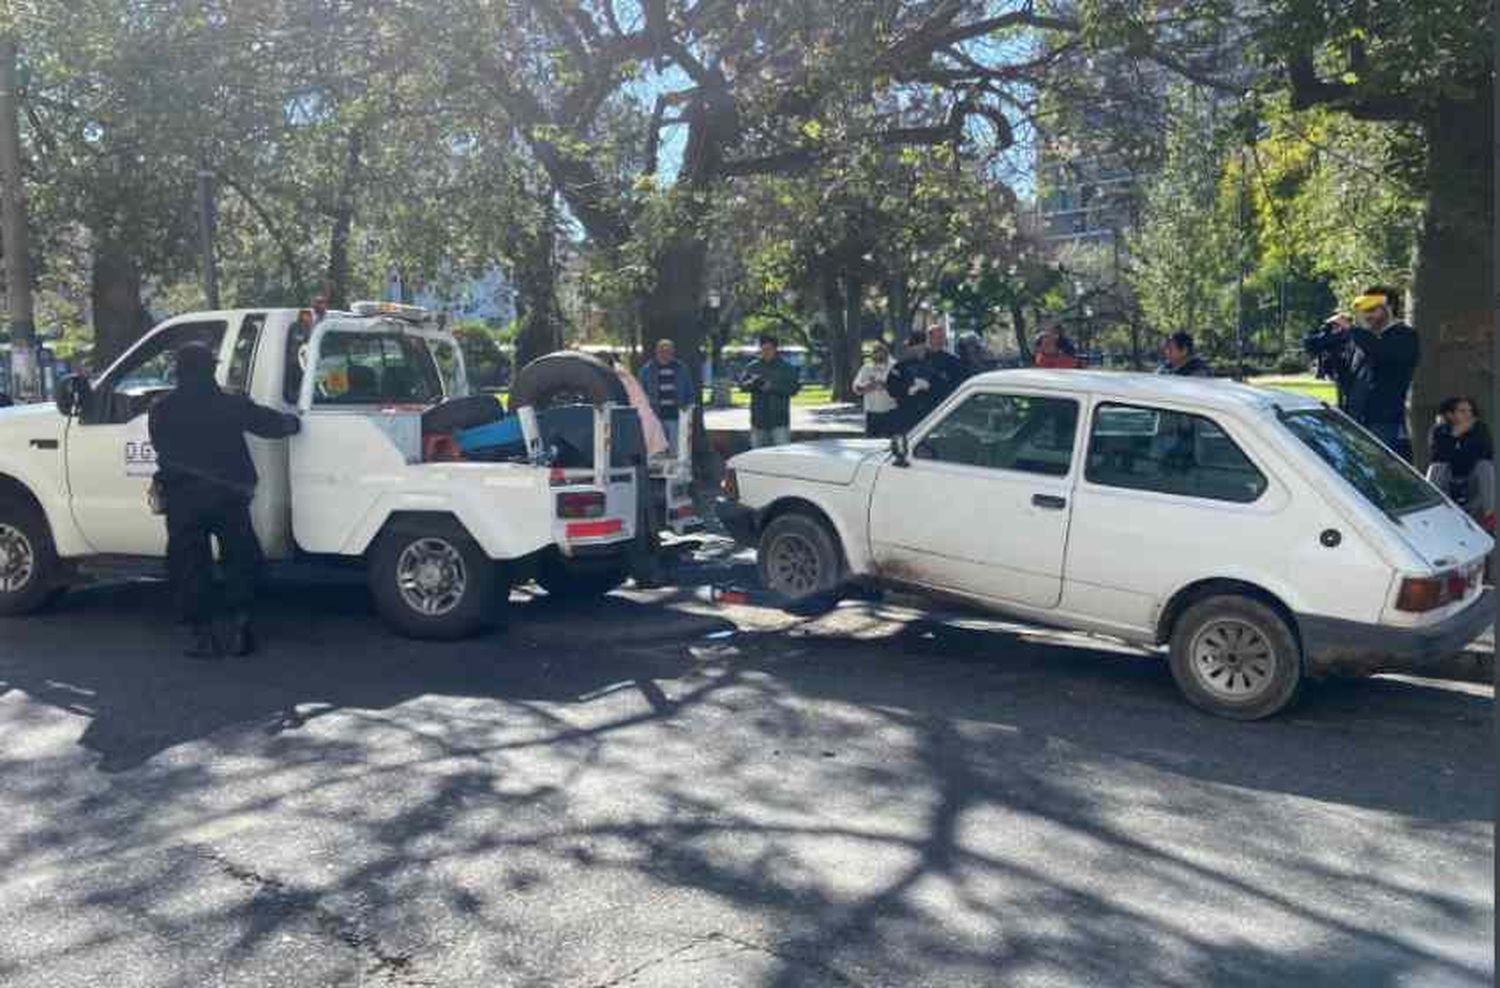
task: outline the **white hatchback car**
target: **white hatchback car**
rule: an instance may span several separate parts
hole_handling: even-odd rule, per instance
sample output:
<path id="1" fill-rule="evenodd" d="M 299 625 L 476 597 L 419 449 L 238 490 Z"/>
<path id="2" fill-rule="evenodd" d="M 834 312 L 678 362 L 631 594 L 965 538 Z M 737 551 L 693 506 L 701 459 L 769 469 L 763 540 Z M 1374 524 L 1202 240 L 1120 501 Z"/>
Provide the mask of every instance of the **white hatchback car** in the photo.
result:
<path id="1" fill-rule="evenodd" d="M 731 459 L 718 514 L 739 540 L 758 545 L 762 582 L 791 600 L 826 595 L 849 581 L 907 588 L 1044 624 L 1098 633 L 1145 645 L 1168 645 L 1173 677 L 1190 702 L 1215 713 L 1246 720 L 1271 715 L 1291 703 L 1305 677 L 1402 669 L 1417 670 L 1464 647 L 1493 622 L 1492 591 L 1483 586 L 1483 563 L 1493 544 L 1489 536 L 1421 476 L 1343 414 L 1308 397 L 1211 380 L 1107 372 L 1016 370 L 975 376 L 907 435 L 893 439 L 824 441 L 751 451 Z"/>

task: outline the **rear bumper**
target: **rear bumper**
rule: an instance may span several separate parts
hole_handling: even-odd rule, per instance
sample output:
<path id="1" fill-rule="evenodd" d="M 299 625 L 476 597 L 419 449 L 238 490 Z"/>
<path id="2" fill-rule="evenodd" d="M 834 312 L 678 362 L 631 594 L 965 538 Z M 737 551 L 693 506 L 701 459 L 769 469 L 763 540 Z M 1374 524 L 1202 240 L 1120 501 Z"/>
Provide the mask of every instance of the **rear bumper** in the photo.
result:
<path id="1" fill-rule="evenodd" d="M 758 520 L 756 511 L 739 502 L 720 497 L 716 500 L 715 514 L 730 536 L 740 545 L 753 546 L 758 542 Z"/>
<path id="2" fill-rule="evenodd" d="M 1412 629 L 1367 624 L 1311 615 L 1297 615 L 1308 672 L 1315 676 L 1334 674 L 1367 674 L 1383 671 L 1423 672 L 1436 670 L 1444 660 L 1461 651 L 1495 621 L 1494 591 L 1491 587 L 1469 606 L 1435 625 Z"/>

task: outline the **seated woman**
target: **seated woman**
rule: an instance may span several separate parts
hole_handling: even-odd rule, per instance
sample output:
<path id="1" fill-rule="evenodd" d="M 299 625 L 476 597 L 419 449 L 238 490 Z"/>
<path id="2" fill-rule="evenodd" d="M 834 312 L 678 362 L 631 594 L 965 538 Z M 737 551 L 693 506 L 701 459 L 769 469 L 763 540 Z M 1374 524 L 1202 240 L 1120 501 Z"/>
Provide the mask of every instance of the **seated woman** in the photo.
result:
<path id="1" fill-rule="evenodd" d="M 1445 492 L 1492 534 L 1495 530 L 1495 478 L 1493 444 L 1489 431 L 1479 416 L 1476 404 L 1468 397 L 1451 397 L 1440 403 L 1438 420 L 1430 435 L 1431 463 L 1428 470 L 1428 480 Z"/>

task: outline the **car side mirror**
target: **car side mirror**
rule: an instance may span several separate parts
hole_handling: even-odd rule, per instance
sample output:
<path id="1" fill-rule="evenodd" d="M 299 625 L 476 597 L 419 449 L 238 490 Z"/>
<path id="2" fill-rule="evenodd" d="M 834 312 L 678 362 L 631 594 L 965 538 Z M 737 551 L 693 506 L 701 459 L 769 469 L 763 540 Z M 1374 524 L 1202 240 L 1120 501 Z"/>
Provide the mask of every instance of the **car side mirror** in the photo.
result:
<path id="1" fill-rule="evenodd" d="M 909 455 L 908 436 L 902 432 L 892 436 L 890 440 L 890 449 L 893 465 L 906 468 L 909 464 Z"/>
<path id="2" fill-rule="evenodd" d="M 80 414 L 85 406 L 91 394 L 91 389 L 88 379 L 81 375 L 68 375 L 60 380 L 55 387 L 55 401 L 58 411 L 66 417 L 72 417 Z"/>

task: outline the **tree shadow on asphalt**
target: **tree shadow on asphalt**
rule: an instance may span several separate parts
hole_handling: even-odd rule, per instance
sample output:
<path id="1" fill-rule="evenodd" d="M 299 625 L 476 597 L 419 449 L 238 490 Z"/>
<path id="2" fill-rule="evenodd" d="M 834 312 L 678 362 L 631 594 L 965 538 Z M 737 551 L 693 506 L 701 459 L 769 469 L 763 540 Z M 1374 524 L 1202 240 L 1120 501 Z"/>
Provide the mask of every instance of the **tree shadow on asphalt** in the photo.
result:
<path id="1" fill-rule="evenodd" d="M 615 690 L 636 688 L 656 708 L 664 703 L 657 680 L 681 677 L 692 663 L 681 648 L 649 649 L 641 645 L 734 630 L 727 620 L 675 614 L 615 596 L 582 606 L 541 599 L 514 604 L 509 628 L 469 641 L 438 643 L 404 640 L 387 631 L 373 612 L 363 584 L 335 578 L 312 584 L 272 584 L 263 595 L 257 625 L 264 647 L 255 657 L 207 662 L 184 659 L 165 584 L 153 580 L 75 590 L 44 614 L 4 624 L 5 647 L 0 648 L 0 696 L 12 689 L 91 719 L 79 743 L 100 756 L 99 768 L 107 773 L 133 768 L 163 750 L 231 726 L 260 725 L 271 732 L 299 728 L 312 718 L 347 708 L 383 710 L 423 695 L 493 698 L 519 704 L 585 702 Z M 608 647 L 610 661 L 599 662 L 601 645 Z"/>
<path id="2" fill-rule="evenodd" d="M 615 597 L 589 620 L 555 603 L 522 611 L 507 637 L 443 646 L 392 640 L 372 619 L 360 588 L 275 597 L 267 617 L 268 655 L 254 663 L 197 667 L 177 658 L 160 587 L 80 597 L 13 636 L 0 656 L 0 686 L 93 718 L 81 741 L 109 772 L 137 766 L 164 749 L 240 726 L 285 734 L 288 744 L 260 753 L 256 791 L 188 815 L 192 825 L 160 822 L 156 808 L 198 799 L 225 769 L 204 760 L 143 766 L 126 796 L 112 788 L 34 836 L 38 847 L 174 840 L 196 849 L 189 865 L 175 859 L 172 885 L 227 875 L 254 892 L 212 916 L 235 930 L 227 956 L 253 956 L 300 922 L 352 949 L 358 969 L 395 984 L 420 983 L 445 947 L 410 931 L 432 925 L 430 913 L 464 913 L 484 928 L 491 967 L 516 984 L 589 986 L 716 983 L 765 986 L 913 984 L 1306 985 L 1488 984 L 1491 970 L 1428 945 L 1443 930 L 1483 936 L 1493 912 L 1411 862 L 1432 828 L 1450 852 L 1482 859 L 1494 794 L 1491 699 L 1389 679 L 1325 685 L 1283 719 L 1248 725 L 1208 718 L 1182 704 L 1162 663 L 1045 632 L 991 632 L 917 621 L 890 633 L 806 622 L 789 633 L 733 633 L 727 622 L 704 625 L 693 643 L 666 649 L 600 629 L 601 612 L 633 627 L 659 610 Z M 517 951 L 536 896 L 568 901 L 582 888 L 645 879 L 657 893 L 693 893 L 690 918 L 644 910 L 588 914 L 592 935 L 659 922 L 652 950 L 620 951 L 603 972 L 568 971 L 563 951 Z M 349 833 L 335 876 L 313 881 L 276 842 L 314 816 Z M 1334 861 L 1303 831 L 1287 797 L 1342 807 L 1351 853 Z M 162 871 L 121 872 L 110 895 L 56 907 L 125 909 L 160 892 Z M 463 716 L 387 718 L 378 713 L 429 694 L 491 701 Z M 256 828 L 226 853 L 200 835 L 216 819 Z M 1368 820 L 1401 815 L 1409 835 L 1391 846 L 1369 842 Z M 358 786 L 420 788 L 415 805 L 375 806 Z M 354 720 L 334 738 L 294 730 L 333 709 Z M 602 813 L 582 792 L 602 774 L 624 803 Z M 523 760 L 543 755 L 561 767 L 557 779 L 528 783 Z M 1256 940 L 1271 925 L 1285 936 Z"/>

